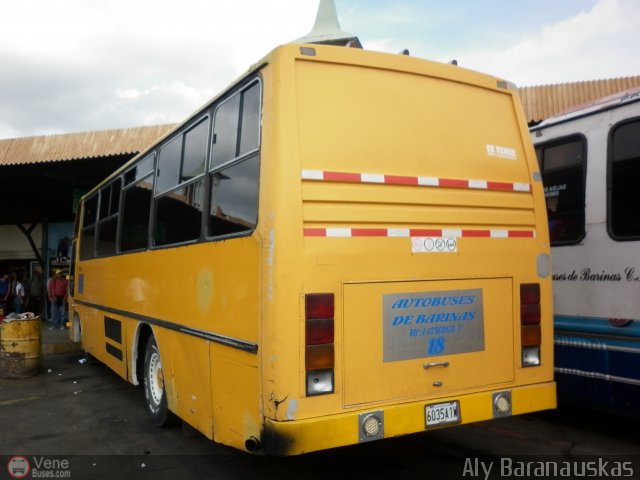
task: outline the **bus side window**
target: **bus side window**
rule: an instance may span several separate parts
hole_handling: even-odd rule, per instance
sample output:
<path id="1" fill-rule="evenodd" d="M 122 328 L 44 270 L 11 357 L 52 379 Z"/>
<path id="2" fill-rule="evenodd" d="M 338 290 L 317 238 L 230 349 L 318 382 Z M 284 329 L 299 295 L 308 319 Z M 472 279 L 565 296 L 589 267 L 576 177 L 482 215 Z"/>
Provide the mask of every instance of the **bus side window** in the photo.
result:
<path id="1" fill-rule="evenodd" d="M 613 237 L 620 240 L 630 240 L 640 238 L 640 198 L 637 185 L 640 175 L 640 120 L 636 120 L 614 127 L 611 138 L 612 144 L 610 163 L 610 176 L 611 180 L 609 195 L 609 229 Z"/>
<path id="2" fill-rule="evenodd" d="M 174 190 L 156 199 L 154 244 L 160 246 L 198 240 L 200 236 L 204 201 L 204 179 L 200 180 Z"/>
<path id="3" fill-rule="evenodd" d="M 178 185 L 179 174 L 182 148 L 182 135 L 178 135 L 160 149 L 158 159 L 158 163 L 155 187 L 155 194 L 161 193 L 174 186 Z"/>
<path id="4" fill-rule="evenodd" d="M 180 177 L 180 181 L 184 182 L 196 177 L 204 173 L 205 169 L 208 136 L 209 130 L 209 121 L 203 120 L 193 128 L 185 133 L 184 138 L 184 150 Z"/>
<path id="5" fill-rule="evenodd" d="M 221 104 L 216 111 L 214 119 L 214 130 L 212 150 L 212 168 L 215 168 L 235 158 L 237 154 L 238 122 L 240 99 L 240 95 L 237 95 Z"/>
<path id="6" fill-rule="evenodd" d="M 251 231 L 257 223 L 258 203 L 260 121 L 260 84 L 256 82 L 220 105 L 215 111 L 214 120 L 214 133 L 212 149 L 212 162 L 210 174 L 210 209 L 208 223 L 208 236 L 214 237 Z"/>
<path id="7" fill-rule="evenodd" d="M 209 132 L 209 117 L 205 117 L 177 134 L 174 138 L 162 147 L 159 153 L 155 187 L 155 215 L 153 245 L 161 246 L 199 240 L 201 235 L 205 195 L 204 178 Z"/>
<path id="8" fill-rule="evenodd" d="M 541 166 L 548 217 L 551 245 L 573 244 L 583 240 L 585 233 L 585 153 L 584 141 L 581 137 L 573 138 L 547 145 L 538 146 L 536 152 Z"/>
<path id="9" fill-rule="evenodd" d="M 83 260 L 94 258 L 95 254 L 94 248 L 96 228 L 95 226 L 97 218 L 98 202 L 98 194 L 96 193 L 84 202 L 82 223 L 81 242 L 80 259 Z"/>
<path id="10" fill-rule="evenodd" d="M 249 159 L 236 164 L 226 169 L 213 173 L 211 180 L 211 210 L 209 215 L 208 228 L 208 236 L 219 236 L 253 230 L 257 221 L 259 165 L 259 157 L 255 156 Z"/>
<path id="11" fill-rule="evenodd" d="M 124 252 L 134 250 L 143 249 L 147 247 L 148 241 L 150 214 L 152 196 L 153 176 L 149 176 L 126 188 L 124 193 L 122 215 L 120 243 L 120 250 Z"/>
<path id="12" fill-rule="evenodd" d="M 118 178 L 109 185 L 104 187 L 100 191 L 100 208 L 97 229 L 96 256 L 101 256 L 114 255 L 116 252 L 116 240 L 118 219 L 120 208 L 121 178 Z"/>

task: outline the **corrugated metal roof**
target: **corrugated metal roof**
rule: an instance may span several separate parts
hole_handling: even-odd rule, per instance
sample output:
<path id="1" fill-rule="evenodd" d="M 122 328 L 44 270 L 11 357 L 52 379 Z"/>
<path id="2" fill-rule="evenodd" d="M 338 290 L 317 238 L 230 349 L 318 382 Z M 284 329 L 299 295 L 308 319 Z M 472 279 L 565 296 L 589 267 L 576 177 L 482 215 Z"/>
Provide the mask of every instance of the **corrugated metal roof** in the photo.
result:
<path id="1" fill-rule="evenodd" d="M 30 137 L 0 140 L 0 166 L 41 163 L 105 157 L 117 155 L 136 154 L 148 147 L 176 126 L 171 124 L 152 126 L 54 135 Z"/>
<path id="2" fill-rule="evenodd" d="M 637 87 L 604 97 L 572 107 L 558 114 L 544 120 L 531 128 L 532 132 L 549 126 L 594 114 L 623 106 L 632 103 L 640 102 L 640 87 Z"/>
<path id="3" fill-rule="evenodd" d="M 545 119 L 579 105 L 620 92 L 632 89 L 640 86 L 640 76 L 627 77 L 569 83 L 524 87 L 518 89 L 528 123 L 537 123 Z"/>

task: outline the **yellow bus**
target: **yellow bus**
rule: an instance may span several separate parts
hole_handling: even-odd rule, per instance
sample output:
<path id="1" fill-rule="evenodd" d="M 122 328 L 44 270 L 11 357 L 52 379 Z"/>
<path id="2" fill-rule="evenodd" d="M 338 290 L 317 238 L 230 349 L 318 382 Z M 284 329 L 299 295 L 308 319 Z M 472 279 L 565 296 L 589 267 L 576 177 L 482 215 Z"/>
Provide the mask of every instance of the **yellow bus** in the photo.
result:
<path id="1" fill-rule="evenodd" d="M 291 44 L 277 48 L 217 97 L 82 198 L 76 230 L 70 322 L 85 351 L 134 384 L 144 386 L 147 407 L 155 424 L 166 425 L 180 418 L 216 442 L 262 455 L 293 455 L 446 427 L 554 408 L 552 313 L 548 228 L 541 178 L 518 95 L 508 82 L 455 66 L 410 57 L 327 45 Z"/>

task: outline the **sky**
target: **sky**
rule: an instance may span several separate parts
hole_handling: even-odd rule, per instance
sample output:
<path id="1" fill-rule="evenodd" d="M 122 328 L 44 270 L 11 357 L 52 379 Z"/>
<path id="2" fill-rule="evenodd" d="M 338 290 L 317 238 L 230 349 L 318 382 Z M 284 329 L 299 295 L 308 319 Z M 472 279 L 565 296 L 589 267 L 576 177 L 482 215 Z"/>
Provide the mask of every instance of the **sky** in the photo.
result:
<path id="1" fill-rule="evenodd" d="M 0 139 L 143 126 L 180 122 L 222 90 L 275 47 L 303 36 L 312 29 L 319 0 L 29 0 L 3 0 L 0 13 Z M 454 60 L 462 67 L 504 78 L 520 86 L 527 86 L 640 75 L 640 0 L 334 0 L 342 29 L 359 37 L 365 49 L 395 53 L 407 48 L 412 56 L 443 62 Z"/>

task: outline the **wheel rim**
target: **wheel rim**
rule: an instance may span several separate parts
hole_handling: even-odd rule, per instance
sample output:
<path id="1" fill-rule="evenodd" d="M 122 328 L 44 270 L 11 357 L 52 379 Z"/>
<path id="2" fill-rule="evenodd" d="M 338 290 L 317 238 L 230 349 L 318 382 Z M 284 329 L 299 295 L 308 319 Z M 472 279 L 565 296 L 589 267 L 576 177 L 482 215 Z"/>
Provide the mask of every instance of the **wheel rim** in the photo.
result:
<path id="1" fill-rule="evenodd" d="M 163 389 L 164 383 L 162 367 L 159 353 L 153 352 L 150 358 L 149 365 L 149 392 L 155 404 L 160 405 L 163 395 Z"/>

